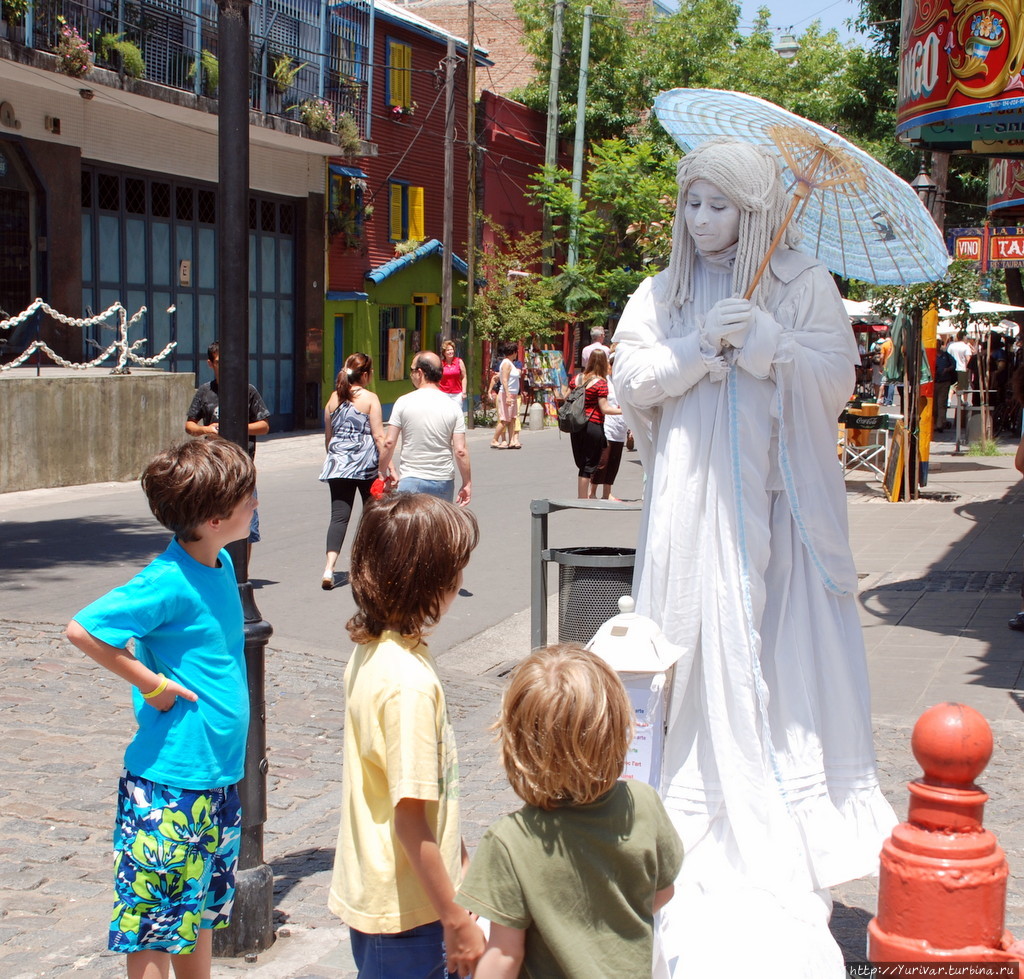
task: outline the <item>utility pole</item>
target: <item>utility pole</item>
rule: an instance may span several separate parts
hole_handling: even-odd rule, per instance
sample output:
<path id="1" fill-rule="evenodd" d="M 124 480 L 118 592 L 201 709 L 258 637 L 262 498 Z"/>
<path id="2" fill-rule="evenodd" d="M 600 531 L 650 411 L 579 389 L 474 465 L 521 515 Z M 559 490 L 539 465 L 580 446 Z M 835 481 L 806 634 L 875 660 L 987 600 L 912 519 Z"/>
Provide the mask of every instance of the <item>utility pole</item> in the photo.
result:
<path id="1" fill-rule="evenodd" d="M 568 250 L 567 265 L 570 269 L 578 263 L 578 211 L 581 201 L 586 95 L 587 97 L 590 37 L 593 6 L 587 5 L 584 9 L 584 17 L 576 110 L 572 180 L 572 191 L 577 213 L 573 214 Z"/>
<path id="2" fill-rule="evenodd" d="M 557 164 L 558 125 L 558 92 L 565 6 L 565 0 L 555 0 L 552 34 L 552 47 L 545 152 L 545 167 L 551 169 Z M 543 251 L 542 274 L 549 277 L 552 273 L 554 254 L 552 224 L 550 210 L 546 205 L 543 214 Z"/>
<path id="3" fill-rule="evenodd" d="M 249 134 L 248 128 L 250 69 L 249 26 L 250 0 L 217 0 L 220 73 L 218 96 L 218 163 L 219 177 L 217 225 L 218 334 L 221 360 L 219 385 L 220 434 L 248 450 L 249 315 L 248 250 Z M 273 631 L 256 607 L 248 574 L 245 539 L 228 546 L 236 571 L 244 619 L 244 644 L 250 711 L 243 780 L 238 786 L 242 812 L 242 830 L 234 906 L 229 927 L 214 932 L 213 951 L 216 956 L 235 957 L 269 948 L 273 943 L 273 871 L 263 860 L 263 827 L 267 817 L 265 694 L 265 646 Z"/>
<path id="4" fill-rule="evenodd" d="M 465 314 L 466 318 L 466 346 L 464 351 L 467 377 L 467 428 L 474 429 L 474 383 L 473 358 L 474 343 L 473 306 L 475 295 L 475 266 L 477 239 L 476 197 L 477 163 L 476 129 L 475 64 L 475 0 L 468 0 L 467 24 L 467 95 L 468 193 L 467 273 Z"/>
<path id="5" fill-rule="evenodd" d="M 590 4 L 584 8 L 584 15 L 575 121 L 572 181 L 572 188 L 574 211 L 571 220 L 566 269 L 574 269 L 578 262 L 578 252 L 579 212 L 581 205 L 585 112 L 588 78 L 590 37 L 593 8 Z M 573 323 L 572 347 L 569 353 L 569 364 L 574 365 L 581 340 L 579 322 L 577 318 Z"/>
<path id="6" fill-rule="evenodd" d="M 455 38 L 450 35 L 447 42 L 445 96 L 445 135 L 443 220 L 442 244 L 443 248 L 442 267 L 442 318 L 441 331 L 442 341 L 451 339 L 452 295 L 452 248 L 453 226 L 454 169 L 455 103 L 454 81 L 456 60 Z"/>

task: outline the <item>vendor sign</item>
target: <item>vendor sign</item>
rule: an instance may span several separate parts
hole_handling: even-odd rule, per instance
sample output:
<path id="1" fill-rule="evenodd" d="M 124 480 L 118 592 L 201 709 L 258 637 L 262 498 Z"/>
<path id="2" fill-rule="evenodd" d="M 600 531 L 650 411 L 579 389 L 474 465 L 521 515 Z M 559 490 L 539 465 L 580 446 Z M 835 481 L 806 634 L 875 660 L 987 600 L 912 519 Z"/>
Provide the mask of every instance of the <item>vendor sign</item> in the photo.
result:
<path id="1" fill-rule="evenodd" d="M 897 132 L 901 139 L 941 150 L 967 149 L 977 153 L 1002 156 L 1024 155 L 1024 84 L 1021 74 L 1024 63 L 1024 29 L 1019 0 L 1000 0 L 984 5 L 966 0 L 903 0 Z"/>
<path id="2" fill-rule="evenodd" d="M 981 271 L 1012 268 L 1024 268 L 1024 226 L 959 228 L 948 229 L 947 244 L 954 259 L 978 262 Z"/>
<path id="3" fill-rule="evenodd" d="M 1024 160 L 1002 159 L 995 159 L 990 162 L 989 172 L 988 211 L 1003 209 L 1024 207 Z"/>

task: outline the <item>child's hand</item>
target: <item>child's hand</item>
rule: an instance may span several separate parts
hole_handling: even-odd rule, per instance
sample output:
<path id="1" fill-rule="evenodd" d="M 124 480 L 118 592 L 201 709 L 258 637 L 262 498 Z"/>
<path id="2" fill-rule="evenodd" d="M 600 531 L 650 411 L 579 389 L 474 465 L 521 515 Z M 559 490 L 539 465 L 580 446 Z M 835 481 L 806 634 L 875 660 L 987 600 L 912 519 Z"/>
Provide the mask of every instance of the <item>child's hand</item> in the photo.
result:
<path id="1" fill-rule="evenodd" d="M 463 909 L 459 908 L 450 920 L 443 920 L 444 939 L 447 956 L 447 968 L 450 973 L 463 977 L 470 976 L 475 968 L 486 947 L 486 942 L 482 931 L 473 916 Z"/>
<path id="2" fill-rule="evenodd" d="M 168 679 L 165 687 L 160 694 L 145 699 L 147 704 L 162 712 L 170 710 L 178 697 L 191 702 L 195 702 L 199 699 L 197 694 L 172 680 Z"/>

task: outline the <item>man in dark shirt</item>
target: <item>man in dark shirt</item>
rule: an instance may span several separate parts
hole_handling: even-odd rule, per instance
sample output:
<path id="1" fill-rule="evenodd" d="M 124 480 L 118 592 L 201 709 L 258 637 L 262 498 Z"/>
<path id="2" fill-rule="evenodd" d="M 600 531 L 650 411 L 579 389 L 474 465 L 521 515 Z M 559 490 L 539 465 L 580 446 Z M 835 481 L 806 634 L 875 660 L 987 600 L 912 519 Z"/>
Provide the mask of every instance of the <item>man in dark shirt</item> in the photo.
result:
<path id="1" fill-rule="evenodd" d="M 215 341 L 208 347 L 208 362 L 214 374 L 214 380 L 201 385 L 197 390 L 188 411 L 185 427 L 187 433 L 194 436 L 209 434 L 219 434 L 219 342 Z M 250 457 L 254 459 L 256 448 L 255 436 L 269 433 L 269 412 L 260 394 L 253 385 L 248 385 L 248 428 Z M 260 540 L 258 509 L 254 510 L 248 540 L 250 556 L 252 544 Z"/>

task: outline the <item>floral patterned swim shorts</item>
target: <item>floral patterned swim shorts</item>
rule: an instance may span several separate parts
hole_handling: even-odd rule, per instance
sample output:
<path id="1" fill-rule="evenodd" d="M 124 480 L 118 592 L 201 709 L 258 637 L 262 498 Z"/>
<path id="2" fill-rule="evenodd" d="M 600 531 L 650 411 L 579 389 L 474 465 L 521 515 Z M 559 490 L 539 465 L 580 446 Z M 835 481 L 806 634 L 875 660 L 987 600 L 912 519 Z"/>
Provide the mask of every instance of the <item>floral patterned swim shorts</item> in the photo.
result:
<path id="1" fill-rule="evenodd" d="M 157 950 L 184 955 L 193 952 L 201 928 L 227 927 L 235 890 L 235 878 L 241 834 L 241 812 L 236 786 L 210 790 L 192 790 L 167 786 L 123 772 L 119 782 L 117 815 L 114 831 L 115 899 L 108 944 L 111 951 L 127 953 L 145 950 Z"/>

